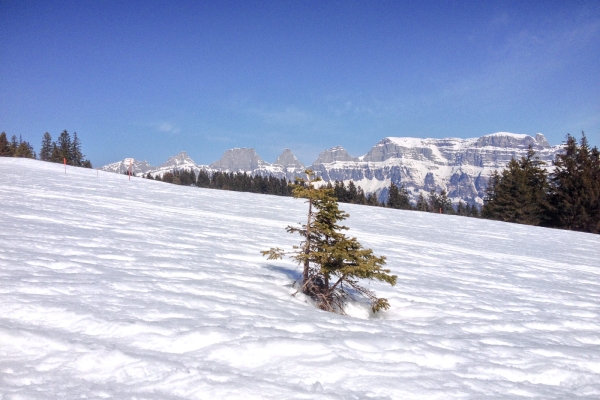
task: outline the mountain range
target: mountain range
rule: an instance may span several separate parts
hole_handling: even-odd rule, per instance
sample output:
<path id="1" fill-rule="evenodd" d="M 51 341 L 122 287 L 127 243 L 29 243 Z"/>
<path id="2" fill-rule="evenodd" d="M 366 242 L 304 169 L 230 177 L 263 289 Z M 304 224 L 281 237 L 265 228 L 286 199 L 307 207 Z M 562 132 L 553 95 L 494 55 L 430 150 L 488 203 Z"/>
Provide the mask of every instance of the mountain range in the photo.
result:
<path id="1" fill-rule="evenodd" d="M 264 176 L 270 175 L 291 180 L 302 175 L 307 167 L 315 171 L 325 182 L 340 181 L 347 183 L 352 180 L 367 193 L 376 193 L 381 201 L 386 199 L 390 183 L 406 187 L 413 200 L 421 193 L 425 195 L 432 190 L 438 191 L 445 190 L 455 204 L 460 200 L 472 204 L 482 204 L 489 178 L 493 171 L 503 169 L 511 159 L 524 156 L 530 144 L 540 159 L 546 162 L 546 169 L 551 170 L 551 163 L 562 146 L 551 146 L 541 132 L 534 136 L 505 132 L 500 132 L 469 139 L 450 138 L 440 139 L 425 139 L 406 137 L 388 137 L 383 139 L 362 156 L 354 158 L 341 146 L 331 148 L 320 153 L 317 159 L 309 166 L 304 165 L 286 148 L 273 164 L 264 161 L 253 148 L 235 148 L 226 151 L 220 159 L 209 165 L 196 164 L 184 151 L 170 158 L 159 166 L 153 166 L 146 162 L 129 158 L 104 166 L 101 170 L 125 174 L 130 167 L 133 173 L 138 176 L 148 174 L 155 176 L 176 170 L 206 171 L 210 174 L 216 172 L 240 172 Z"/>

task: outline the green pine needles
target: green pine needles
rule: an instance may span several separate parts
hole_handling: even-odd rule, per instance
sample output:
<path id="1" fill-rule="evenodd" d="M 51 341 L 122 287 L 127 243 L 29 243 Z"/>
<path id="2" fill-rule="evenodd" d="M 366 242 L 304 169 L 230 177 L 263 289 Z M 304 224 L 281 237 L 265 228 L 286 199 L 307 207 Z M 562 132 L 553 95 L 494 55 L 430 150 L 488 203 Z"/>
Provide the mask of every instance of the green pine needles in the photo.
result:
<path id="1" fill-rule="evenodd" d="M 388 309 L 390 305 L 387 299 L 377 297 L 374 292 L 359 284 L 360 279 L 378 280 L 395 285 L 398 276 L 390 275 L 390 269 L 384 269 L 385 257 L 374 255 L 371 249 L 364 249 L 356 238 L 347 236 L 342 232 L 349 229 L 339 223 L 350 216 L 340 209 L 332 188 L 316 188 L 313 183 L 319 180 L 311 170 L 306 170 L 307 180 L 299 180 L 294 187 L 293 194 L 295 198 L 306 198 L 308 204 L 307 223 L 299 226 L 288 226 L 287 233 L 298 233 L 304 240 L 289 253 L 277 247 L 260 252 L 270 260 L 281 259 L 284 255 L 288 255 L 303 267 L 303 279 L 300 291 L 314 300 L 319 308 L 323 310 L 344 314 L 344 306 L 354 293 L 365 297 L 370 301 L 373 312 Z"/>

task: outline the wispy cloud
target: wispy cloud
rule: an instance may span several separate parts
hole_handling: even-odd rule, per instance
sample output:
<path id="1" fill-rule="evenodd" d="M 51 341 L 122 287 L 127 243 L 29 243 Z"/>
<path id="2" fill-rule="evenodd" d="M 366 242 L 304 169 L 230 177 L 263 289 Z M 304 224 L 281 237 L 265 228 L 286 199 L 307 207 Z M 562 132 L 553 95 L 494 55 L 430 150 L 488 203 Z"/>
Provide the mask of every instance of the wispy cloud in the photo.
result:
<path id="1" fill-rule="evenodd" d="M 248 108 L 246 111 L 261 118 L 267 124 L 279 126 L 301 126 L 313 121 L 314 117 L 308 112 L 294 106 L 289 106 L 282 108 L 268 108 L 264 107 L 254 108 Z"/>
<path id="2" fill-rule="evenodd" d="M 176 127 L 173 125 L 169 123 L 165 122 L 161 123 L 156 126 L 156 130 L 160 132 L 172 134 L 177 134 L 181 132 L 180 128 Z"/>

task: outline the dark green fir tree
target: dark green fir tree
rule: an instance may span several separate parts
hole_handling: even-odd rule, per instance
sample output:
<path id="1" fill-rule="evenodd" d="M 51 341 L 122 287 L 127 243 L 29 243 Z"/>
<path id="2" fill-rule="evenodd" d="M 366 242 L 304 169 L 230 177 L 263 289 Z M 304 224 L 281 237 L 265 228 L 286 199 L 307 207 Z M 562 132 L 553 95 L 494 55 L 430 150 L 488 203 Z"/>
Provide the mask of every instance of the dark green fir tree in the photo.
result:
<path id="1" fill-rule="evenodd" d="M 40 156 L 40 160 L 45 161 L 50 161 L 52 154 L 53 146 L 52 148 L 53 141 L 52 143 L 52 138 L 49 132 L 45 132 L 43 136 L 39 156 Z"/>
<path id="2" fill-rule="evenodd" d="M 397 277 L 384 268 L 385 257 L 376 257 L 371 250 L 363 248 L 356 238 L 350 237 L 342 233 L 349 228 L 339 224 L 349 215 L 340 210 L 333 189 L 324 188 L 318 189 L 313 184 L 313 172 L 307 169 L 307 179 L 297 185 L 294 190 L 294 197 L 306 198 L 308 203 L 307 223 L 298 227 L 290 226 L 286 231 L 300 234 L 304 240 L 289 253 L 303 268 L 303 279 L 300 291 L 313 299 L 320 309 L 344 314 L 344 307 L 354 292 L 368 298 L 373 312 L 388 309 L 390 305 L 386 299 L 378 298 L 375 293 L 360 284 L 360 279 L 377 280 L 395 285 Z M 270 259 L 280 259 L 286 254 L 280 247 L 261 252 Z"/>

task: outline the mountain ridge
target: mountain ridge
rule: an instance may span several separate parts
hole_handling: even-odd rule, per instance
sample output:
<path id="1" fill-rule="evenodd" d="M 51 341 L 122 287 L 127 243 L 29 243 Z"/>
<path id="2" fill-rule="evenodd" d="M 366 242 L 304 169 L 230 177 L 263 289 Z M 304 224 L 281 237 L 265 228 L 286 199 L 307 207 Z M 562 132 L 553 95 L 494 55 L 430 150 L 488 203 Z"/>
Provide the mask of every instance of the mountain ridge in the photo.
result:
<path id="1" fill-rule="evenodd" d="M 317 158 L 308 168 L 313 169 L 325 182 L 340 181 L 347 183 L 352 180 L 367 193 L 376 193 L 380 201 L 385 201 L 390 183 L 406 187 L 413 201 L 422 193 L 445 190 L 455 204 L 460 200 L 472 204 L 482 204 L 489 178 L 494 170 L 502 170 L 512 158 L 519 158 L 525 155 L 530 145 L 540 159 L 546 162 L 546 170 L 552 170 L 551 162 L 562 146 L 551 146 L 542 133 L 538 133 L 534 136 L 505 132 L 497 132 L 474 138 L 441 138 L 387 137 L 382 139 L 363 156 L 353 157 L 341 146 L 336 146 L 321 152 Z M 211 174 L 215 172 L 239 172 L 263 176 L 273 176 L 293 181 L 296 177 L 303 176 L 306 167 L 298 160 L 290 149 L 285 149 L 273 164 L 264 161 L 253 148 L 233 148 L 225 151 L 220 159 L 208 165 L 196 164 L 185 151 L 171 157 L 157 168 L 146 162 L 128 159 L 102 167 L 106 171 L 122 173 L 128 171 L 130 161 L 135 175 L 149 174 L 154 177 L 176 169 L 187 169 L 198 173 L 201 169 Z"/>

